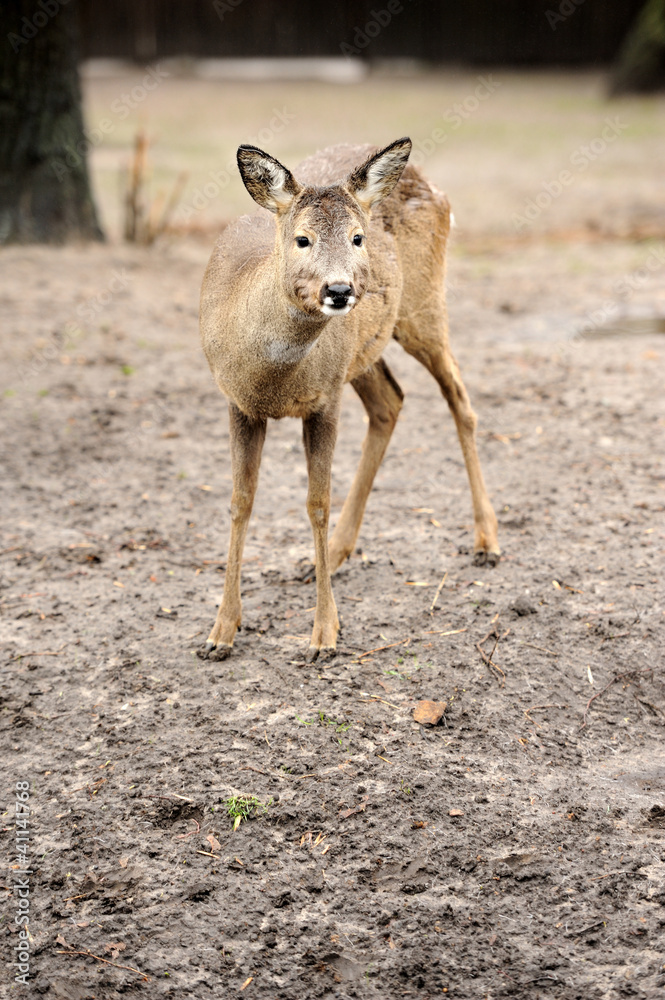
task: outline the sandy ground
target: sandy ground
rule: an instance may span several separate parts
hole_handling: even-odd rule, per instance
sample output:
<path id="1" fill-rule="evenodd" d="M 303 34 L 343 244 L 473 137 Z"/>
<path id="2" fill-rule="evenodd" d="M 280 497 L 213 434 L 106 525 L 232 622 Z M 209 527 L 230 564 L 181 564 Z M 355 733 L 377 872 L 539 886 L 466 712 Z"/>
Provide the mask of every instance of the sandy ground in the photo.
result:
<path id="1" fill-rule="evenodd" d="M 249 207 L 235 178 L 197 214 L 201 236 L 171 237 L 148 249 L 123 245 L 3 249 L 0 290 L 3 312 L 2 760 L 5 766 L 5 853 L 14 858 L 15 783 L 29 781 L 31 986 L 12 988 L 18 894 L 7 891 L 2 994 L 83 1000 L 114 997 L 399 998 L 653 998 L 663 990 L 665 771 L 662 649 L 665 470 L 662 463 L 664 346 L 654 317 L 665 316 L 663 204 L 655 194 L 663 143 L 663 103 L 650 99 L 605 106 L 598 77 L 510 76 L 424 165 L 450 196 L 460 224 L 450 252 L 451 338 L 479 419 L 480 458 L 499 519 L 503 559 L 495 570 L 472 567 L 470 497 L 452 421 L 432 379 L 394 344 L 386 354 L 407 400 L 368 506 L 358 550 L 333 580 L 344 627 L 338 656 L 329 664 L 304 664 L 315 592 L 300 570 L 311 551 L 300 427 L 294 420 L 270 425 L 243 566 L 244 625 L 231 660 L 212 664 L 195 656 L 214 618 L 225 566 L 230 488 L 227 412 L 198 346 L 198 293 L 216 219 Z M 380 141 L 443 127 L 437 114 L 475 92 L 475 75 L 370 81 L 358 88 L 225 87 L 218 121 L 211 82 L 169 79 L 152 93 L 152 126 L 162 137 L 164 175 L 191 170 L 187 201 L 216 165 L 212 152 L 252 136 L 272 106 L 292 108 L 298 119 L 269 148 L 288 162 L 338 138 Z M 519 233 L 513 217 L 617 114 L 632 125 Z M 337 516 L 359 457 L 364 428 L 360 404 L 348 390 L 334 466 L 333 513 Z M 94 153 L 95 180 L 107 227 L 117 233 L 112 178 L 147 100 Z M 87 83 L 88 121 L 95 121 L 132 81 L 109 77 Z M 413 720 L 421 698 L 447 703 L 441 724 L 430 728 Z M 241 794 L 261 803 L 234 833 L 227 803 Z M 347 120 L 337 120 L 333 98 L 346 101 Z M 328 95 L 325 121 L 314 112 Z"/>

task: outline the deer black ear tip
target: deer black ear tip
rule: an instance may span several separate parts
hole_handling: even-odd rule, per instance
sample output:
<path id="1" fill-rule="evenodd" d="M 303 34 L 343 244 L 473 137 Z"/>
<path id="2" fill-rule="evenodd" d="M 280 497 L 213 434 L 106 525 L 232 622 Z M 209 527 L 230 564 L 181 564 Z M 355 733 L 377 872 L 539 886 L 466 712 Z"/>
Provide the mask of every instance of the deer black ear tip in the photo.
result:
<path id="1" fill-rule="evenodd" d="M 397 153 L 406 153 L 407 156 L 410 155 L 412 148 L 412 140 L 406 136 L 392 142 L 386 149 L 386 151 L 393 151 Z"/>
<path id="2" fill-rule="evenodd" d="M 237 150 L 237 159 L 239 160 L 242 158 L 243 154 L 248 153 L 266 155 L 264 151 L 253 145 L 249 144 L 241 144 Z"/>

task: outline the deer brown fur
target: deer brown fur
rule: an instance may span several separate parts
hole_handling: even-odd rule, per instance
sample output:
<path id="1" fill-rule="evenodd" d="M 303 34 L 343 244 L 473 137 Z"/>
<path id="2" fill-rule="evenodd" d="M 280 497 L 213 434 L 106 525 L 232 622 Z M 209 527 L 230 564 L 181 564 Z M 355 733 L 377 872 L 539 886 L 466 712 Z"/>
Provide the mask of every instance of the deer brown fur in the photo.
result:
<path id="1" fill-rule="evenodd" d="M 401 409 L 403 394 L 380 355 L 392 337 L 425 366 L 437 381 L 454 417 L 470 483 L 475 525 L 475 563 L 495 564 L 499 558 L 496 518 L 486 492 L 475 443 L 476 419 L 449 344 L 444 282 L 446 245 L 450 226 L 449 201 L 407 161 L 412 145 L 406 137 L 385 148 L 342 146 L 329 148 L 304 161 L 293 175 L 271 156 L 252 146 L 238 148 L 238 166 L 247 189 L 262 210 L 225 228 L 213 251 L 203 282 L 200 319 L 203 347 L 216 383 L 229 400 L 232 473 L 231 536 L 222 603 L 202 656 L 219 660 L 229 655 L 241 617 L 240 576 L 243 547 L 254 498 L 268 418 L 301 417 L 309 481 L 307 508 L 314 536 L 317 602 L 308 660 L 334 652 L 339 625 L 330 576 L 353 551 L 372 484 Z M 365 407 L 369 421 L 359 466 L 335 529 L 328 544 L 331 468 L 343 388 L 350 381 Z"/>

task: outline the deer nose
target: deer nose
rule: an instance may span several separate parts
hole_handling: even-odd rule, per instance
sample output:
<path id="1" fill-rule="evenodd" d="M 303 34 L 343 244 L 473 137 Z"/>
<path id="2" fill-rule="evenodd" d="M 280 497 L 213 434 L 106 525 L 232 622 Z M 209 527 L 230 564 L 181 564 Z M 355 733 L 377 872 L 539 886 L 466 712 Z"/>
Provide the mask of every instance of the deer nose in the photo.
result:
<path id="1" fill-rule="evenodd" d="M 335 308 L 342 308 L 346 306 L 353 291 L 351 285 L 342 283 L 336 283 L 325 286 L 323 299 L 324 303 L 331 305 Z"/>

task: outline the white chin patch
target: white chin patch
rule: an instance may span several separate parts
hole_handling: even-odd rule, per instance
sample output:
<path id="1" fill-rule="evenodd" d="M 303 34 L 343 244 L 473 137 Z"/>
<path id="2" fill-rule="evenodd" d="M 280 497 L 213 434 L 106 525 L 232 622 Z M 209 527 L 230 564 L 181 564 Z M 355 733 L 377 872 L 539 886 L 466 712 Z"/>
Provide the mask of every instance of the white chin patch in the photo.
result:
<path id="1" fill-rule="evenodd" d="M 322 313 L 327 316 L 343 316 L 349 313 L 356 301 L 355 297 L 351 296 L 348 300 L 346 305 L 340 308 L 335 308 L 332 304 L 332 299 L 327 296 L 321 308 Z"/>

